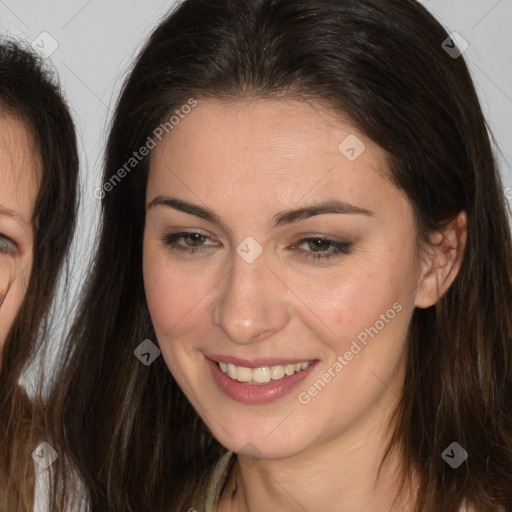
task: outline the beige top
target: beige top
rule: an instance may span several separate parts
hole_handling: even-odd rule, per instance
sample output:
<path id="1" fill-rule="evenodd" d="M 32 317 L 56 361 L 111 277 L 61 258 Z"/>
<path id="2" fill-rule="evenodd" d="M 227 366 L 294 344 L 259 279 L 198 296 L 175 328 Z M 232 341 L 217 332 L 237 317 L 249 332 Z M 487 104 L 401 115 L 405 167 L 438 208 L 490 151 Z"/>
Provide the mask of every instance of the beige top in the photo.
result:
<path id="1" fill-rule="evenodd" d="M 220 458 L 211 477 L 210 483 L 207 489 L 206 494 L 205 512 L 217 512 L 219 498 L 222 490 L 229 475 L 228 474 L 231 460 L 234 455 L 234 452 L 229 451 Z"/>

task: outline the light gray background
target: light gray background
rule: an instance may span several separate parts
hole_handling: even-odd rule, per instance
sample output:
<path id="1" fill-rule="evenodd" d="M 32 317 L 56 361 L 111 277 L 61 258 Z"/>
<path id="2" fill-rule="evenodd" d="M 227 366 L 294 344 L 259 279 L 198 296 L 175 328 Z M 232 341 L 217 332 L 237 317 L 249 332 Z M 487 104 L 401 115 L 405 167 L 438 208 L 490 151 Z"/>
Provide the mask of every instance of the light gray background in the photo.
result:
<path id="1" fill-rule="evenodd" d="M 79 133 L 82 164 L 82 198 L 78 239 L 74 249 L 74 259 L 77 265 L 74 271 L 75 291 L 79 289 L 89 256 L 94 248 L 94 235 L 100 205 L 92 193 L 101 183 L 102 152 L 108 123 L 122 80 L 139 48 L 152 29 L 173 5 L 174 0 L 0 0 L 0 33 L 17 37 L 40 46 L 42 51 L 52 52 L 49 58 L 58 71 L 66 95 L 75 117 Z M 456 31 L 470 44 L 464 56 L 470 67 L 480 95 L 485 113 L 502 152 L 501 166 L 505 187 L 512 202 L 512 177 L 512 149 L 510 143 L 512 132 L 512 0 L 423 0 L 423 4 L 436 15 L 449 32 Z"/>

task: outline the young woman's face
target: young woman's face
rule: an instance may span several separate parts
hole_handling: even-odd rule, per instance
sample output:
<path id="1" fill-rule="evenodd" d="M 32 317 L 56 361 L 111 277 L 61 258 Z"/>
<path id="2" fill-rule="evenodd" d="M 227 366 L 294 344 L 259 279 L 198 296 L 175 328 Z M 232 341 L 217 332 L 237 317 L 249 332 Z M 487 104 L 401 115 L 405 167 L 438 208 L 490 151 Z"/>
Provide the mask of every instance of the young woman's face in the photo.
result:
<path id="1" fill-rule="evenodd" d="M 26 293 L 32 266 L 34 237 L 31 218 L 39 185 L 39 166 L 31 139 L 24 123 L 13 117 L 0 116 L 0 290 L 0 365 L 1 363 L 1 350 Z"/>
<path id="2" fill-rule="evenodd" d="M 194 407 L 219 441 L 226 447 L 240 453 L 271 458 L 284 457 L 321 446 L 382 421 L 400 395 L 403 380 L 406 333 L 414 307 L 419 299 L 426 264 L 417 256 L 412 208 L 399 190 L 386 179 L 386 159 L 383 151 L 350 125 L 331 119 L 320 107 L 290 100 L 227 103 L 203 100 L 183 119 L 153 152 L 147 190 L 147 214 L 144 238 L 144 278 L 148 305 L 165 362 Z"/>

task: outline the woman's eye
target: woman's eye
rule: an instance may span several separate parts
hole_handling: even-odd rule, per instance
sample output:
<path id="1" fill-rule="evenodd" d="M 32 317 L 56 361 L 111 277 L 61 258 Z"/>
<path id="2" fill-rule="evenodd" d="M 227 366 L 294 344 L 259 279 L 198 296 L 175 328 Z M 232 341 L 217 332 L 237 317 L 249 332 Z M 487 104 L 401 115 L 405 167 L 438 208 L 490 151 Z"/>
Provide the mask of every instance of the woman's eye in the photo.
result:
<path id="1" fill-rule="evenodd" d="M 214 246 L 218 245 L 216 242 L 208 244 L 204 243 L 211 239 L 207 236 L 197 232 L 180 232 L 176 233 L 168 234 L 163 237 L 163 241 L 166 246 L 172 250 L 190 253 L 194 253 L 203 249 L 209 246 Z"/>
<path id="2" fill-rule="evenodd" d="M 299 257 L 306 259 L 312 258 L 317 259 L 326 259 L 345 254 L 349 254 L 352 244 L 349 242 L 341 242 L 321 237 L 312 237 L 303 239 L 291 248 L 295 250 L 301 248 L 298 252 Z M 206 235 L 196 232 L 178 232 L 164 235 L 163 240 L 164 244 L 172 250 L 192 254 L 219 245 L 219 243 L 213 241 Z"/>
<path id="3" fill-rule="evenodd" d="M 302 240 L 292 248 L 301 247 L 305 247 L 305 249 L 300 249 L 299 256 L 307 260 L 311 258 L 316 259 L 327 259 L 345 254 L 349 254 L 353 243 L 347 242 L 340 242 L 326 238 L 320 237 L 310 237 Z"/>
<path id="4" fill-rule="evenodd" d="M 11 239 L 1 234 L 0 235 L 0 253 L 10 254 L 14 254 L 18 252 L 19 249 L 16 243 Z"/>

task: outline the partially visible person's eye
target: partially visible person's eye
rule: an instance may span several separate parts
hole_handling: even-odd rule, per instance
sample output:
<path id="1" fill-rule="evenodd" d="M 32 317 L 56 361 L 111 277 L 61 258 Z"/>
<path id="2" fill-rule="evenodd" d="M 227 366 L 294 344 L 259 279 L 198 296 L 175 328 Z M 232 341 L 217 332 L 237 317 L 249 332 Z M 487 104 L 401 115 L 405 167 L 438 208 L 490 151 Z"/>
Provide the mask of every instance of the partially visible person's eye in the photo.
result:
<path id="1" fill-rule="evenodd" d="M 192 231 L 190 232 L 178 232 L 164 235 L 163 240 L 164 244 L 170 249 L 191 254 L 195 253 L 199 251 L 204 252 L 208 247 L 217 246 L 217 241 L 209 244 L 205 244 L 206 241 L 211 240 L 209 237 L 199 232 Z"/>
<path id="2" fill-rule="evenodd" d="M 0 253 L 10 254 L 14 254 L 18 252 L 19 249 L 16 243 L 10 238 L 0 233 Z"/>
<path id="3" fill-rule="evenodd" d="M 353 243 L 347 242 L 339 242 L 331 239 L 318 236 L 319 237 L 311 237 L 300 240 L 298 244 L 294 244 L 291 248 L 294 249 L 305 245 L 308 249 L 299 249 L 298 256 L 307 260 L 312 258 L 315 259 L 321 259 L 325 260 L 343 255 L 349 254 Z"/>

